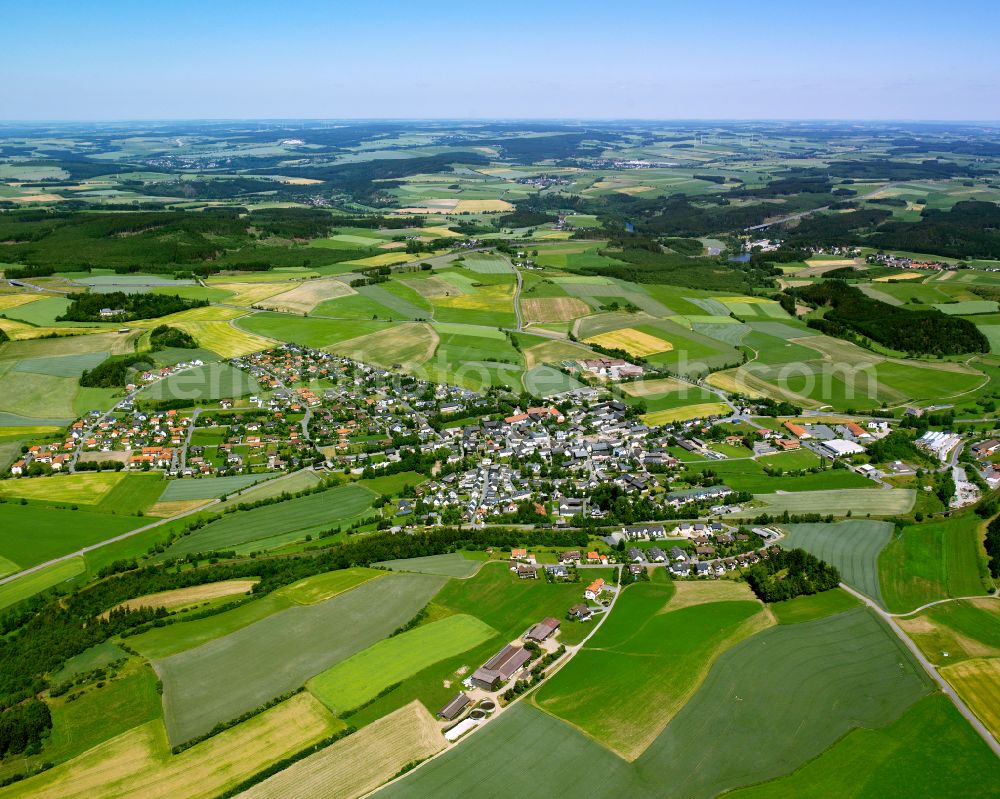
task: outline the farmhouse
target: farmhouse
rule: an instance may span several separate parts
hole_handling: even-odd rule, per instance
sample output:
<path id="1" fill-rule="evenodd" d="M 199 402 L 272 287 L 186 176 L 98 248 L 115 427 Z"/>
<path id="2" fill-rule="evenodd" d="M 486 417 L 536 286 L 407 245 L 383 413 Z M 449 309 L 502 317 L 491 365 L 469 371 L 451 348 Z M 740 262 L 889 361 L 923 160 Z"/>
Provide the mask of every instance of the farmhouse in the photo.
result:
<path id="1" fill-rule="evenodd" d="M 557 632 L 560 626 L 560 621 L 552 617 L 547 617 L 540 622 L 534 625 L 524 636 L 526 640 L 532 641 L 540 643 L 546 640 Z"/>
<path id="2" fill-rule="evenodd" d="M 471 678 L 472 683 L 486 690 L 494 690 L 502 684 L 508 681 L 531 658 L 531 653 L 524 648 L 511 645 L 507 645 L 498 653 L 491 658 L 482 666 L 474 672 Z"/>
<path id="3" fill-rule="evenodd" d="M 452 721 L 460 715 L 471 702 L 470 698 L 463 692 L 461 692 L 438 712 L 437 716 L 446 721 Z"/>
<path id="4" fill-rule="evenodd" d="M 568 612 L 568 615 L 572 618 L 582 621 L 587 621 L 592 617 L 593 613 L 591 609 L 586 605 L 582 604 L 578 604 L 571 607 Z"/>

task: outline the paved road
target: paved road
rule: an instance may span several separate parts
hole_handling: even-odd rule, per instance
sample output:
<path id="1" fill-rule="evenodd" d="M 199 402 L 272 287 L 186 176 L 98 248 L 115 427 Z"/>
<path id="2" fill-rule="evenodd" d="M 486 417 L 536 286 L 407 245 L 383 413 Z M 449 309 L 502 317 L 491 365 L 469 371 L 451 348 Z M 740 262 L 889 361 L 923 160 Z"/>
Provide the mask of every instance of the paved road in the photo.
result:
<path id="1" fill-rule="evenodd" d="M 191 441 L 198 417 L 203 409 L 198 405 L 194 410 L 190 419 L 178 460 L 179 466 L 179 470 L 183 471 L 186 467 L 187 456 L 190 447 Z"/>
<path id="2" fill-rule="evenodd" d="M 958 597 L 954 597 L 933 601 L 925 604 L 913 610 L 903 613 L 890 613 L 889 615 L 895 618 L 905 618 L 911 616 L 931 607 L 952 602 L 985 599 L 1000 599 L 1000 595 L 995 594 L 991 595 L 982 595 Z"/>
<path id="3" fill-rule="evenodd" d="M 952 702 L 956 708 L 998 757 L 1000 757 L 1000 744 L 944 678 L 940 676 L 936 668 L 898 625 L 893 614 L 887 612 L 871 599 L 842 582 L 839 586 L 857 598 L 874 611 L 885 621 L 897 636 L 906 646 L 925 671 L 937 684 L 941 690 Z"/>
<path id="4" fill-rule="evenodd" d="M 95 419 L 93 423 L 80 435 L 71 457 L 68 470 L 70 473 L 74 472 L 77 461 L 82 451 L 86 439 L 92 436 L 98 425 L 112 418 L 115 411 L 124 403 L 134 401 L 138 394 L 147 388 L 162 380 L 192 369 L 201 367 L 190 366 L 140 386 L 134 391 L 128 394 L 121 399 L 111 408 L 103 414 Z"/>
<path id="5" fill-rule="evenodd" d="M 523 283 L 521 272 L 517 267 L 511 264 L 516 276 L 516 284 L 514 296 L 514 308 L 517 320 L 516 332 L 522 332 L 523 328 L 522 317 L 519 302 L 520 295 Z"/>

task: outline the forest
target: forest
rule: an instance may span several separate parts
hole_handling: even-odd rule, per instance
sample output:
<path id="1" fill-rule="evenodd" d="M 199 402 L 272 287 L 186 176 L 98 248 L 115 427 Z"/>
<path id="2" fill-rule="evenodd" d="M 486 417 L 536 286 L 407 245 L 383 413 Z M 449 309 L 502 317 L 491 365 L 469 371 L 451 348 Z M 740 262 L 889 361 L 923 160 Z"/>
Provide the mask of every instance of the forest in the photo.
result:
<path id="1" fill-rule="evenodd" d="M 128 321 L 160 317 L 197 307 L 207 306 L 208 302 L 204 300 L 191 300 L 175 295 L 144 293 L 129 294 L 122 292 L 110 292 L 97 294 L 77 293 L 68 295 L 71 303 L 64 313 L 57 317 L 57 321 L 91 322 L 98 321 Z M 102 314 L 101 310 L 112 310 L 113 314 Z"/>
<path id="2" fill-rule="evenodd" d="M 749 569 L 745 576 L 752 590 L 763 602 L 777 602 L 808 594 L 813 594 L 836 588 L 840 582 L 841 576 L 836 568 L 802 549 L 784 550 L 771 548 L 767 557 Z"/>
<path id="3" fill-rule="evenodd" d="M 830 307 L 823 318 L 809 319 L 807 325 L 826 334 L 841 337 L 853 332 L 865 338 L 901 352 L 917 354 L 944 355 L 990 351 L 989 342 L 983 334 L 972 322 L 934 310 L 909 310 L 872 299 L 855 287 L 838 280 L 828 280 L 823 282 L 788 290 L 791 295 L 814 307 Z"/>

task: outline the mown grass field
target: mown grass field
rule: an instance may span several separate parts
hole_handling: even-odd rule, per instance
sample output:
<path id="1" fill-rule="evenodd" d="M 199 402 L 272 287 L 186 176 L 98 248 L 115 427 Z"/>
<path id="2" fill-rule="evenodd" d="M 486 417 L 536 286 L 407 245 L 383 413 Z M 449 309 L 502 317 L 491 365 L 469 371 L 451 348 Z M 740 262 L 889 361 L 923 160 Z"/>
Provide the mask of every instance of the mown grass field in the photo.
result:
<path id="1" fill-rule="evenodd" d="M 163 607 L 169 610 L 191 606 L 222 598 L 248 594 L 259 579 L 255 578 L 223 581 L 203 584 L 149 594 L 127 600 L 114 607 L 136 609 L 144 607 L 154 608 Z"/>
<path id="2" fill-rule="evenodd" d="M 475 617 L 463 614 L 458 614 L 438 620 L 393 637 L 382 640 L 312 678 L 307 684 L 308 689 L 334 712 L 341 713 L 358 707 L 376 696 L 384 689 L 440 661 L 460 654 L 497 636 L 496 631 Z"/>
<path id="3" fill-rule="evenodd" d="M 951 597 L 977 596 L 985 593 L 980 576 L 980 529 L 982 522 L 977 516 L 969 513 L 943 520 L 908 526 L 886 546 L 879 559 L 879 574 L 887 608 L 894 612 L 910 611 L 928 602 Z"/>
<path id="4" fill-rule="evenodd" d="M 160 501 L 176 501 L 202 499 L 211 499 L 224 496 L 277 476 L 280 473 L 260 473 L 254 474 L 179 480 L 174 480 L 167 483 L 160 497 Z"/>
<path id="5" fill-rule="evenodd" d="M 859 600 L 840 588 L 836 588 L 816 594 L 804 595 L 785 601 L 774 603 L 768 606 L 779 624 L 792 624 L 810 621 L 843 612 L 859 605 Z"/>
<path id="6" fill-rule="evenodd" d="M 408 571 L 462 578 L 469 577 L 476 572 L 481 565 L 479 561 L 467 559 L 460 553 L 450 553 L 441 555 L 385 561 L 373 565 L 397 571 Z"/>
<path id="7" fill-rule="evenodd" d="M 540 708 L 575 725 L 631 761 L 638 757 L 677 713 L 702 679 L 717 656 L 736 641 L 773 623 L 757 601 L 731 601 L 692 605 L 673 611 L 665 604 L 671 593 L 671 584 L 640 583 L 625 590 L 611 616 L 584 648 L 537 693 L 534 699 Z"/>
<path id="8" fill-rule="evenodd" d="M 726 795 L 730 799 L 826 799 L 882 799 L 889 796 L 904 796 L 910 799 L 939 799 L 943 797 L 966 797 L 994 795 L 993 787 L 1000 781 L 1000 762 L 943 694 L 935 694 L 919 701 L 895 722 L 878 729 L 861 729 L 851 732 L 815 759 L 788 776 Z"/>
<path id="9" fill-rule="evenodd" d="M 792 492 L 863 488 L 874 488 L 875 484 L 870 480 L 852 471 L 845 469 L 830 470 L 796 476 L 784 474 L 780 476 L 771 476 L 765 473 L 763 465 L 756 460 L 744 459 L 743 460 L 711 461 L 696 467 L 699 471 L 707 469 L 713 471 L 728 485 L 736 491 L 745 491 L 756 494 L 772 493 L 776 491 Z M 794 468 L 790 466 L 785 467 L 780 460 L 764 462 L 775 467 Z M 783 455 L 773 456 L 780 459 Z"/>
<path id="10" fill-rule="evenodd" d="M 787 536 L 778 543 L 785 548 L 801 548 L 839 568 L 844 582 L 885 606 L 879 578 L 878 558 L 880 554 L 892 537 L 893 525 L 886 522 L 853 519 L 831 524 L 820 523 L 781 525 Z"/>
<path id="11" fill-rule="evenodd" d="M 755 495 L 755 499 L 761 502 L 763 507 L 750 508 L 732 515 L 736 517 L 752 517 L 764 512 L 774 515 L 787 511 L 793 514 L 811 513 L 830 514 L 841 517 L 851 510 L 853 515 L 891 516 L 908 513 L 915 503 L 915 492 L 911 489 L 874 490 L 868 489 L 841 489 L 825 491 L 804 491 L 785 494 L 767 494 Z"/>
<path id="12" fill-rule="evenodd" d="M 344 725 L 329 714 L 323 706 L 308 693 L 303 693 L 178 755 L 172 755 L 162 724 L 158 721 L 147 722 L 101 744 L 75 759 L 5 789 L 4 796 L 52 799 L 104 799 L 140 795 L 149 799 L 211 799 L 263 769 L 342 729 Z"/>
<path id="13" fill-rule="evenodd" d="M 241 512 L 226 515 L 221 519 L 177 540 L 165 554 L 170 557 L 191 553 L 237 549 L 247 546 L 264 549 L 287 541 L 289 534 L 316 530 L 347 523 L 365 514 L 375 498 L 375 494 L 360 485 L 351 484 Z"/>
<path id="14" fill-rule="evenodd" d="M 258 312 L 242 318 L 237 323 L 241 329 L 267 338 L 321 348 L 385 328 L 387 323 L 357 320 L 343 320 L 299 317 L 268 312 Z"/>
<path id="15" fill-rule="evenodd" d="M 955 689 L 970 708 L 983 723 L 995 738 L 1000 738 L 1000 658 L 975 658 L 941 668 L 940 673 Z"/>
<path id="16" fill-rule="evenodd" d="M 913 616 L 898 619 L 897 621 L 933 664 L 944 666 L 975 657 L 1000 657 L 1000 604 L 995 597 L 984 597 L 979 599 L 954 601 L 933 606 Z"/>
<path id="17" fill-rule="evenodd" d="M 312 605 L 297 606 L 272 615 L 227 636 L 155 663 L 164 686 L 163 701 L 165 722 L 172 744 L 184 742 L 211 729 L 214 725 L 237 716 L 304 684 L 306 680 L 373 644 L 412 618 L 440 588 L 444 579 L 427 575 L 406 574 L 389 576 L 363 584 L 332 599 Z"/>

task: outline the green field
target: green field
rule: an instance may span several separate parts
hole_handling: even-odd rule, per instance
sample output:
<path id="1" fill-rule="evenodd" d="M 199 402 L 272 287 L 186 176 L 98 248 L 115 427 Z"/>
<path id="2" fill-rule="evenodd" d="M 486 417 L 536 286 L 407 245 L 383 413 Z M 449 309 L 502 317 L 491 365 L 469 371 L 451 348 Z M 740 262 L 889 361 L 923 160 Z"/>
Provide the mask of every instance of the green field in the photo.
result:
<path id="1" fill-rule="evenodd" d="M 372 579 L 383 576 L 378 570 L 361 567 L 352 567 L 309 577 L 279 589 L 277 593 L 300 605 L 314 604 L 331 598 Z"/>
<path id="2" fill-rule="evenodd" d="M 726 790 L 781 777 L 811 762 L 855 727 L 882 727 L 895 721 L 931 687 L 890 632 L 869 612 L 858 609 L 815 621 L 772 628 L 741 642 L 720 657 L 701 688 L 644 754 L 631 764 L 553 717 L 521 702 L 460 746 L 378 794 L 381 799 L 405 799 L 435 795 L 506 796 L 510 791 L 528 796 L 574 792 L 596 797 L 631 796 L 640 799 L 669 796 L 687 799 L 708 799 Z M 955 727 L 964 742 L 975 737 L 969 729 Z M 959 742 L 949 740 L 946 752 L 960 754 Z"/>
<path id="3" fill-rule="evenodd" d="M 142 525 L 143 521 L 134 517 L 118 516 L 84 510 L 64 510 L 32 503 L 24 505 L 8 502 L 0 504 L 0 555 L 26 568 L 75 551 L 81 548 L 104 540 Z"/>
<path id="4" fill-rule="evenodd" d="M 227 514 L 221 519 L 177 540 L 167 551 L 166 556 L 171 557 L 197 552 L 219 551 L 245 548 L 264 549 L 287 542 L 289 534 L 322 529 L 352 521 L 366 513 L 375 497 L 372 492 L 359 485 L 342 485 L 328 490 L 249 510 Z"/>
<path id="5" fill-rule="evenodd" d="M 951 597 L 977 596 L 985 593 L 980 574 L 981 543 L 979 538 L 982 521 L 975 515 L 966 513 L 949 519 L 908 526 L 885 547 L 878 561 L 880 579 L 887 608 L 894 612 L 910 611 L 928 602 Z"/>
<path id="6" fill-rule="evenodd" d="M 97 352 L 74 355 L 27 358 L 19 360 L 12 371 L 19 372 L 28 372 L 59 377 L 72 377 L 77 378 L 86 370 L 92 369 L 104 361 L 109 354 L 105 352 Z"/>
<path id="7" fill-rule="evenodd" d="M 173 501 L 203 499 L 211 499 L 227 495 L 276 476 L 280 473 L 275 472 L 193 479 L 175 480 L 168 482 L 159 498 L 162 501 Z"/>
<path id="8" fill-rule="evenodd" d="M 782 494 L 765 494 L 755 495 L 755 499 L 761 502 L 764 507 L 747 509 L 733 515 L 737 517 L 752 517 L 764 512 L 774 515 L 787 511 L 793 514 L 814 513 L 844 516 L 850 509 L 853 515 L 892 516 L 909 512 L 915 501 L 915 492 L 911 489 L 874 490 L 868 489 L 841 489 L 826 491 L 817 490 Z"/>
<path id="9" fill-rule="evenodd" d="M 127 644 L 148 659 L 154 660 L 163 658 L 192 649 L 245 628 L 274 614 L 295 607 L 296 603 L 281 592 L 276 591 L 227 611 L 198 619 L 181 619 L 176 623 L 153 629 L 126 639 Z"/>
<path id="10" fill-rule="evenodd" d="M 777 491 L 787 492 L 824 491 L 840 489 L 874 488 L 875 484 L 865 477 L 847 469 L 830 470 L 796 476 L 785 475 L 779 476 L 770 476 L 765 473 L 762 465 L 754 460 L 711 461 L 697 467 L 700 470 L 712 470 L 729 486 L 737 491 L 745 491 L 756 494 L 765 494 Z M 779 460 L 767 459 L 765 463 L 791 469 L 796 467 L 784 464 Z M 777 455 L 773 458 L 782 458 Z"/>
<path id="11" fill-rule="evenodd" d="M 469 577 L 475 573 L 480 566 L 480 562 L 463 557 L 461 553 L 449 553 L 447 554 L 380 562 L 372 565 L 397 571 L 407 571 L 441 575 L 459 578 Z"/>
<path id="12" fill-rule="evenodd" d="M 0 610 L 15 604 L 36 594 L 70 580 L 82 574 L 85 570 L 83 558 L 77 557 L 56 563 L 7 583 L 0 585 Z"/>
<path id="13" fill-rule="evenodd" d="M 102 682 L 101 688 L 91 685 L 80 697 L 70 701 L 64 696 L 52 703 L 52 730 L 41 756 L 36 760 L 54 763 L 63 762 L 139 725 L 160 718 L 160 700 L 156 677 L 150 665 L 133 660 L 116 679 Z M 8 764 L 13 772 L 24 765 L 16 760 Z M 0 776 L 8 776 L 4 769 L 0 769 Z"/>
<path id="14" fill-rule="evenodd" d="M 549 584 L 541 580 L 520 580 L 509 571 L 506 561 L 485 563 L 476 575 L 466 580 L 453 580 L 446 584 L 434 602 L 456 613 L 464 613 L 478 617 L 509 640 L 521 635 L 533 624 L 548 616 L 563 619 L 568 609 L 582 600 L 582 586 L 577 583 L 561 583 Z M 560 637 L 566 643 L 577 643 L 591 628 L 589 626 L 564 624 Z M 611 580 L 611 569 L 588 571 L 587 577 L 592 579 L 599 576 Z"/>
<path id="15" fill-rule="evenodd" d="M 672 593 L 671 583 L 640 583 L 625 590 L 611 615 L 585 647 L 538 692 L 534 701 L 544 710 L 567 721 L 629 759 L 634 759 L 646 748 L 701 681 L 715 657 L 745 634 L 740 630 L 749 619 L 763 610 L 758 602 L 732 601 L 695 605 L 671 611 L 663 606 Z"/>
<path id="16" fill-rule="evenodd" d="M 810 621 L 839 613 L 857 606 L 860 601 L 844 590 L 837 588 L 816 594 L 804 595 L 788 600 L 770 604 L 769 607 L 779 624 L 792 624 Z"/>
<path id="17" fill-rule="evenodd" d="M 104 641 L 71 658 L 56 672 L 51 675 L 52 684 L 59 684 L 79 674 L 103 667 L 113 662 L 127 657 L 127 653 L 114 643 L 110 641 Z"/>
<path id="18" fill-rule="evenodd" d="M 727 799 L 882 799 L 893 795 L 913 799 L 939 799 L 943 797 L 981 797 L 997 795 L 996 785 L 1000 782 L 1000 762 L 944 695 L 936 694 L 919 701 L 894 723 L 880 729 L 862 729 L 851 732 L 814 760 L 790 775 L 761 785 L 727 794 Z"/>
<path id="19" fill-rule="evenodd" d="M 357 707 L 378 695 L 380 691 L 440 661 L 462 653 L 497 636 L 496 631 L 475 617 L 461 614 L 448 617 L 381 641 L 321 673 L 308 682 L 307 688 L 334 712 L 343 712 Z"/>
<path id="20" fill-rule="evenodd" d="M 272 615 L 227 636 L 155 663 L 162 681 L 164 716 L 169 738 L 174 745 L 209 731 L 214 725 L 233 718 L 304 684 L 310 678 L 383 638 L 413 617 L 440 588 L 444 579 L 426 575 L 409 574 L 389 576 L 363 584 L 332 599 L 312 605 L 298 606 Z"/>
<path id="21" fill-rule="evenodd" d="M 267 312 L 259 312 L 240 319 L 238 326 L 249 332 L 280 340 L 318 348 L 327 347 L 335 343 L 386 328 L 386 323 L 360 320 L 339 320 L 301 317 Z"/>
<path id="22" fill-rule="evenodd" d="M 847 520 L 834 524 L 815 523 L 781 525 L 788 535 L 778 543 L 785 548 L 801 548 L 839 568 L 844 582 L 873 599 L 884 607 L 885 603 L 879 581 L 878 558 L 883 549 L 889 542 L 893 533 L 893 525 L 889 523 L 864 520 Z"/>
<path id="23" fill-rule="evenodd" d="M 695 799 L 712 797 L 723 791 L 784 775 L 814 758 L 854 727 L 879 727 L 894 721 L 914 702 L 930 691 L 930 681 L 898 640 L 871 612 L 860 608 L 814 621 L 771 628 L 738 644 L 720 657 L 704 684 L 636 763 L 640 774 L 670 786 L 677 796 Z M 712 768 L 692 769 L 691 762 L 712 763 Z"/>
<path id="24" fill-rule="evenodd" d="M 193 403 L 203 400 L 240 397 L 260 391 L 260 385 L 247 373 L 226 363 L 210 363 L 203 366 L 183 371 L 154 383 L 141 392 L 140 397 L 153 400 L 180 399 L 189 400 Z"/>

